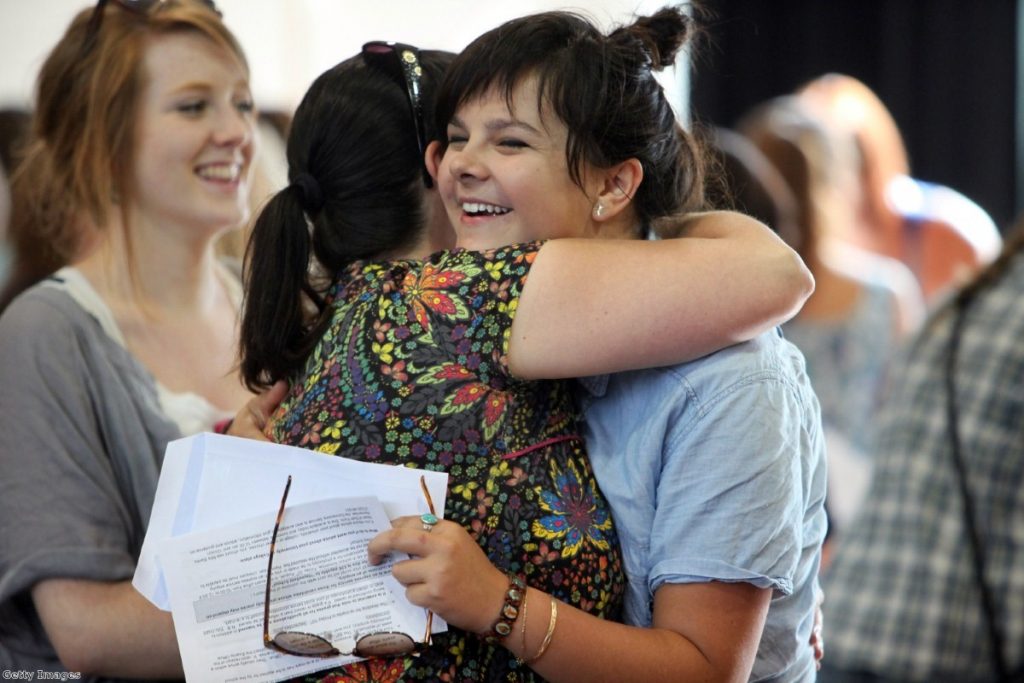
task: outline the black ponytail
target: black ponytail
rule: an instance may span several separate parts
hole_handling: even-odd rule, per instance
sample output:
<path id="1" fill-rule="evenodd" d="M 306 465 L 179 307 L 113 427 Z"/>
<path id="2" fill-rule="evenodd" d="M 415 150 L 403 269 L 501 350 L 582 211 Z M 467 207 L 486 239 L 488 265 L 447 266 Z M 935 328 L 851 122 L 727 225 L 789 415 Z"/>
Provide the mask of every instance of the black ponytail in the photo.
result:
<path id="1" fill-rule="evenodd" d="M 322 300 L 309 281 L 311 246 L 311 239 L 297 185 L 292 185 L 277 193 L 264 207 L 254 225 L 246 252 L 245 289 L 246 293 L 241 329 L 241 376 L 249 390 L 258 391 L 291 374 L 311 350 L 312 336 L 308 334 L 310 325 L 304 310 L 311 304 L 318 312 L 322 310 Z"/>
<path id="2" fill-rule="evenodd" d="M 246 253 L 246 298 L 241 329 L 241 375 L 248 388 L 258 390 L 298 374 L 331 320 L 324 296 L 332 281 L 351 263 L 408 247 L 421 235 L 425 222 L 423 214 L 424 188 L 417 130 L 403 84 L 356 55 L 322 74 L 312 85 L 295 112 L 287 145 L 290 185 L 272 198 L 256 221 Z M 423 108 L 431 115 L 437 86 L 453 54 L 421 50 Z"/>

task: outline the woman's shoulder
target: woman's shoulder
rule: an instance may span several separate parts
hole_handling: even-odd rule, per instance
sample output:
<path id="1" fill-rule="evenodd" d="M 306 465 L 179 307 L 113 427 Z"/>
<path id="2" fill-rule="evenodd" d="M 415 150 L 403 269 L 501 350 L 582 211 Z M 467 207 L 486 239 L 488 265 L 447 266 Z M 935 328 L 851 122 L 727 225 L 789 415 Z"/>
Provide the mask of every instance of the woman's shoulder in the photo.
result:
<path id="1" fill-rule="evenodd" d="M 59 377 L 65 383 L 72 381 L 73 376 L 86 382 L 89 373 L 86 355 L 106 353 L 105 348 L 113 345 L 97 323 L 68 293 L 44 281 L 23 293 L 13 301 L 0 318 L 0 378 L 5 386 L 26 386 L 37 383 L 44 376 Z"/>
<path id="2" fill-rule="evenodd" d="M 543 241 L 510 244 L 484 250 L 473 250 L 458 248 L 435 252 L 425 259 L 424 263 L 436 265 L 444 264 L 450 267 L 470 267 L 487 263 L 496 263 L 531 264 L 544 243 Z"/>
<path id="3" fill-rule="evenodd" d="M 332 302 L 352 301 L 374 295 L 385 296 L 398 292 L 418 294 L 424 290 L 457 289 L 482 280 L 493 283 L 524 281 L 543 242 L 531 242 L 503 246 L 487 250 L 477 251 L 458 248 L 434 252 L 422 260 L 403 259 L 387 260 L 361 260 L 352 263 L 336 277 L 329 289 L 327 299 Z"/>
<path id="4" fill-rule="evenodd" d="M 33 286 L 14 299 L 0 318 L 0 332 L 5 337 L 12 334 L 21 337 L 35 338 L 42 342 L 53 335 L 73 333 L 89 325 L 90 316 L 62 285 L 56 275 Z"/>
<path id="5" fill-rule="evenodd" d="M 421 266 L 419 261 L 395 259 L 393 260 L 360 260 L 349 263 L 344 269 L 334 275 L 326 286 L 326 300 L 328 305 L 337 306 L 360 300 L 365 300 L 369 297 L 385 295 L 394 290 L 412 274 L 416 274 Z"/>
<path id="6" fill-rule="evenodd" d="M 106 368 L 110 362 L 120 367 L 130 355 L 124 347 L 117 330 L 105 316 L 110 314 L 104 306 L 95 307 L 75 289 L 75 285 L 60 272 L 35 285 L 18 296 L 0 316 L 0 348 L 4 348 L 3 362 L 7 367 L 20 366 L 49 369 L 56 373 L 58 367 L 69 368 L 82 362 Z"/>

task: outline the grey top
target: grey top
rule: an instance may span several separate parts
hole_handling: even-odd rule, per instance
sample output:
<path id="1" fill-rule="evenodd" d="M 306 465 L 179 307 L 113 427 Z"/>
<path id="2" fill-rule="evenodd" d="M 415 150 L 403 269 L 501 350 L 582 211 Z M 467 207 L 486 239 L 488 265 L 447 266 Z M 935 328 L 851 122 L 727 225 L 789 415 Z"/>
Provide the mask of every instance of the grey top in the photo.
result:
<path id="1" fill-rule="evenodd" d="M 182 435 L 177 425 L 163 414 L 152 375 L 64 289 L 43 283 L 20 296 L 0 318 L 0 670 L 63 671 L 34 609 L 29 591 L 40 580 L 56 577 L 113 581 L 130 579 L 141 547 L 166 443 Z"/>

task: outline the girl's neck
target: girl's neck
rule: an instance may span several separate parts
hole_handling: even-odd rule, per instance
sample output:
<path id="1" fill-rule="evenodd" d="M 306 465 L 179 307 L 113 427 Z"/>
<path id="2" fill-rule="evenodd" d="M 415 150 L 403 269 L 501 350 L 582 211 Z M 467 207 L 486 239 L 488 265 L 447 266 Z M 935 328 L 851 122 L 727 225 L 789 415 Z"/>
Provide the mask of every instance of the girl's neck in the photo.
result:
<path id="1" fill-rule="evenodd" d="M 112 308 L 123 312 L 134 309 L 174 316 L 201 313 L 215 306 L 224 293 L 219 264 L 215 255 L 213 236 L 199 238 L 177 227 L 160 228 L 133 221 L 130 245 L 120 219 L 116 217 L 101 233 L 88 253 L 75 264 Z"/>

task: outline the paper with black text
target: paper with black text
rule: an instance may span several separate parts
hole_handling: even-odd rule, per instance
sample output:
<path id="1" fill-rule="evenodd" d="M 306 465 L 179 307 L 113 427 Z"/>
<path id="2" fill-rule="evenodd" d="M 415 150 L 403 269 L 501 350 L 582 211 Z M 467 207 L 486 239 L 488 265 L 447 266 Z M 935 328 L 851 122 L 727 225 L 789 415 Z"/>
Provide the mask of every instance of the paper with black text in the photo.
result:
<path id="1" fill-rule="evenodd" d="M 329 499 L 293 506 L 290 497 L 275 544 L 268 625 L 270 635 L 289 630 L 315 634 L 330 640 L 341 652 L 351 652 L 356 637 L 373 633 L 399 632 L 421 641 L 425 635 L 426 611 L 406 601 L 403 588 L 391 575 L 391 563 L 406 556 L 399 554 L 378 566 L 369 565 L 366 545 L 373 536 L 391 525 L 378 499 L 365 497 Z M 272 513 L 234 524 L 166 539 L 157 546 L 167 581 L 176 633 L 187 680 L 220 683 L 277 681 L 356 661 L 356 657 L 311 658 L 280 654 L 263 646 L 263 623 L 268 555 L 276 514 Z M 295 478 L 292 487 L 302 487 L 302 478 Z"/>
<path id="2" fill-rule="evenodd" d="M 419 477 L 424 476 L 438 515 L 443 516 L 447 490 L 447 473 L 357 461 L 284 445 L 208 433 L 173 441 L 167 447 L 148 527 L 133 582 L 137 590 L 161 609 L 169 610 L 170 604 L 156 548 L 163 539 L 238 522 L 261 514 L 276 513 L 287 476 L 293 475 L 296 482 L 289 496 L 290 505 L 343 496 L 374 496 L 380 500 L 389 518 L 420 514 L 427 511 Z M 436 618 L 434 628 L 444 628 Z"/>

